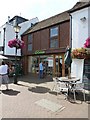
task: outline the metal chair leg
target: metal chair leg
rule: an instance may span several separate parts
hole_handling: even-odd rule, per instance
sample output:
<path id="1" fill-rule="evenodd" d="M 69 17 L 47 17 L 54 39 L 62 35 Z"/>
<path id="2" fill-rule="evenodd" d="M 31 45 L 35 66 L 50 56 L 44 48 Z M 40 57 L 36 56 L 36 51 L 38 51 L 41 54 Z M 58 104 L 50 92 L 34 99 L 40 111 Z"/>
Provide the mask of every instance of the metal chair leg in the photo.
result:
<path id="1" fill-rule="evenodd" d="M 55 84 L 52 89 L 52 92 L 54 90 L 55 86 Z"/>
<path id="2" fill-rule="evenodd" d="M 85 90 L 83 90 L 84 101 L 86 101 L 85 94 Z"/>
<path id="3" fill-rule="evenodd" d="M 76 94 L 74 89 L 74 101 L 76 101 Z"/>

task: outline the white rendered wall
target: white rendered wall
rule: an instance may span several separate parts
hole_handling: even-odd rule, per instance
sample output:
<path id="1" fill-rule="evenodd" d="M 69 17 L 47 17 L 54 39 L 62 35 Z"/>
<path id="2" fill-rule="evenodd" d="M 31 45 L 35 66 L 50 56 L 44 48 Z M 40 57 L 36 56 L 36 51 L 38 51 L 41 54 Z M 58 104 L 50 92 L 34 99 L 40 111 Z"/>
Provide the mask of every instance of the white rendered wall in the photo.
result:
<path id="1" fill-rule="evenodd" d="M 10 48 L 8 45 L 8 41 L 15 38 L 15 33 L 12 25 L 8 23 L 6 23 L 6 24 L 0 27 L 1 35 L 0 42 L 0 46 L 3 46 L 4 40 L 4 27 L 5 29 L 5 44 L 4 51 L 5 49 L 4 54 L 5 55 L 15 55 L 15 48 Z M 20 50 L 19 50 L 17 55 L 21 55 Z M 0 51 L 0 54 L 3 54 L 3 51 Z"/>
<path id="2" fill-rule="evenodd" d="M 4 30 L 3 29 L 5 25 L 3 26 L 1 26 L 0 29 L 0 46 L 3 46 L 3 34 Z"/>
<path id="3" fill-rule="evenodd" d="M 85 41 L 88 37 L 88 26 L 89 28 L 88 23 L 88 19 L 89 15 L 88 17 L 88 12 L 90 12 L 90 10 L 87 8 L 83 8 L 85 9 L 79 10 L 71 14 L 72 16 L 72 49 L 75 48 L 79 48 L 84 46 L 82 45 L 86 42 Z M 84 17 L 85 17 L 86 17 L 86 20 L 85 21 L 79 20 Z"/>
<path id="4" fill-rule="evenodd" d="M 79 84 L 80 83 L 82 83 L 83 77 L 83 71 L 84 63 L 84 59 L 74 59 L 72 60 L 71 71 L 71 76 L 75 77 L 80 78 Z"/>
<path id="5" fill-rule="evenodd" d="M 15 48 L 10 48 L 8 45 L 8 41 L 14 39 L 15 39 L 15 33 L 12 25 L 8 24 L 6 24 L 6 31 L 5 35 L 6 33 L 5 40 L 5 51 L 4 55 L 15 55 Z M 21 56 L 19 55 L 21 55 L 20 48 L 17 53 L 17 55 Z"/>
<path id="6" fill-rule="evenodd" d="M 90 0 L 78 0 L 81 2 L 89 2 Z"/>
<path id="7" fill-rule="evenodd" d="M 3 46 L 4 32 L 3 28 L 5 28 L 5 46 L 4 50 L 5 48 L 4 55 L 11 55 L 11 56 L 15 55 L 15 48 L 10 48 L 8 45 L 8 41 L 14 39 L 15 39 L 15 32 L 13 28 L 13 25 L 12 25 L 8 23 L 6 23 L 6 24 L 0 27 L 0 31 L 1 35 L 0 36 L 1 36 L 0 41 L 0 46 Z M 21 26 L 20 32 L 18 34 L 18 38 L 21 39 L 20 35 L 21 37 L 21 33 L 22 34 L 28 29 L 31 27 L 31 23 L 35 24 L 35 23 L 39 22 L 38 18 L 36 18 L 38 17 L 34 18 L 28 21 L 24 22 L 18 25 Z M 17 54 L 17 56 L 20 56 L 21 55 L 21 51 L 22 50 L 18 49 Z M 3 54 L 3 51 L 0 51 L 0 54 Z"/>
<path id="8" fill-rule="evenodd" d="M 4 42 L 3 44 L 4 38 L 4 28 L 6 28 L 6 24 L 5 24 L 1 26 L 0 29 L 0 47 L 4 47 L 3 46 Z M 0 51 L 0 54 L 3 54 L 3 51 Z"/>
<path id="9" fill-rule="evenodd" d="M 22 34 L 31 27 L 31 24 L 34 24 L 40 21 L 38 19 L 37 17 L 32 19 L 31 19 L 28 21 L 21 23 L 20 26 L 21 26 L 20 35 Z"/>
<path id="10" fill-rule="evenodd" d="M 76 11 L 71 14 L 72 16 L 72 49 L 77 48 L 83 47 L 84 44 L 86 40 L 90 35 L 90 18 L 89 16 L 90 12 L 90 8 L 84 8 L 84 9 Z M 75 76 L 80 78 L 80 82 L 82 82 L 83 76 L 83 72 L 84 58 L 83 60 L 81 59 L 75 59 L 77 60 L 73 60 L 71 66 L 71 75 L 74 76 Z M 87 20 L 83 21 L 80 19 L 82 18 L 85 17 L 86 19 Z"/>

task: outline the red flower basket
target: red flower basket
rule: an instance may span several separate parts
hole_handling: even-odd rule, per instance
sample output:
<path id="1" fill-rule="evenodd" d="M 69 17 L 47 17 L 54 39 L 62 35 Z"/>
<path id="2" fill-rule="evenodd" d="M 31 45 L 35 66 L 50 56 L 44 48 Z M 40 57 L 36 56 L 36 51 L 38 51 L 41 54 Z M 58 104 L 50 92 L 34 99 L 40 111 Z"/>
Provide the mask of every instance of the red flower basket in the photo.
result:
<path id="1" fill-rule="evenodd" d="M 16 47 L 18 49 L 22 49 L 24 46 L 24 41 L 17 39 L 12 39 L 14 40 L 10 40 L 8 43 L 8 46 L 11 48 Z"/>
<path id="2" fill-rule="evenodd" d="M 87 54 L 87 52 L 85 48 L 75 48 L 77 49 L 73 49 L 72 54 L 72 58 L 82 59 L 86 58 Z"/>

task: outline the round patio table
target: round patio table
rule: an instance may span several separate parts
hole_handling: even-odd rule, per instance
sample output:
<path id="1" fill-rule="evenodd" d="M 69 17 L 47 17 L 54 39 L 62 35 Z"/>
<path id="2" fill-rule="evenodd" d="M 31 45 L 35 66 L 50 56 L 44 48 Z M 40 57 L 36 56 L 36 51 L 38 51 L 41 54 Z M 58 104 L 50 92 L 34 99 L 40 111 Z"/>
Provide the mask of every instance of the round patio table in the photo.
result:
<path id="1" fill-rule="evenodd" d="M 77 82 L 80 81 L 80 78 L 74 77 L 69 78 L 67 77 L 60 77 L 56 78 L 61 82 L 64 82 L 65 83 L 67 88 L 68 88 L 67 96 L 67 100 L 69 96 L 69 91 L 73 91 L 71 90 L 75 89 Z M 75 99 L 75 96 L 74 97 Z"/>

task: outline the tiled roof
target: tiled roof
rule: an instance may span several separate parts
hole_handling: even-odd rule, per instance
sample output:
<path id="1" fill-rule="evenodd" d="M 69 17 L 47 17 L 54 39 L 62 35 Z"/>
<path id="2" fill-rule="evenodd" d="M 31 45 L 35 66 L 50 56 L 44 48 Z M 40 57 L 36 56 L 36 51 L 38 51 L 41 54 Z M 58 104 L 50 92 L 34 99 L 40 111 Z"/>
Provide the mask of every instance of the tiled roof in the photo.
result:
<path id="1" fill-rule="evenodd" d="M 86 7 L 90 6 L 90 1 L 88 2 L 77 2 L 75 6 L 71 9 L 70 8 L 69 12 L 73 12 L 78 10 L 81 9 L 82 9 Z"/>
<path id="2" fill-rule="evenodd" d="M 34 26 L 30 29 L 23 34 L 27 34 L 41 29 L 54 25 L 65 21 L 71 19 L 69 17 L 69 13 L 66 11 L 62 13 L 51 17 L 42 21 L 39 22 Z"/>

